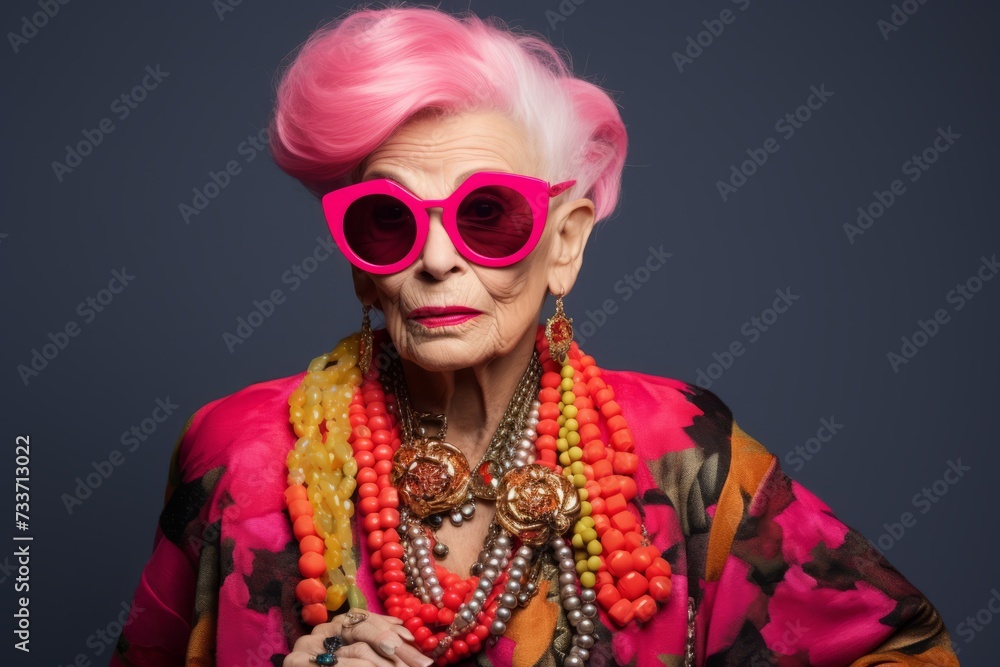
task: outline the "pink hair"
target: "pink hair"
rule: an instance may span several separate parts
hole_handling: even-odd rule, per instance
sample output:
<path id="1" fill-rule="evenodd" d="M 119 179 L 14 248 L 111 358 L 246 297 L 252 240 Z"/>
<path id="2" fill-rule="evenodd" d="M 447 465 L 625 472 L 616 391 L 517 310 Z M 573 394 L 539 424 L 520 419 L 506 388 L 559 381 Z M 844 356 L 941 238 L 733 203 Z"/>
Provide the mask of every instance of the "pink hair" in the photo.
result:
<path id="1" fill-rule="evenodd" d="M 576 77 L 556 49 L 542 37 L 511 29 L 494 17 L 484 20 L 471 13 L 455 16 L 430 7 L 391 7 L 383 9 L 361 8 L 311 33 L 281 77 L 270 127 L 270 148 L 276 164 L 317 196 L 351 183 L 357 165 L 408 120 L 426 112 L 452 114 L 480 110 L 498 111 L 523 126 L 540 159 L 538 176 L 552 183 L 576 178 L 568 197 L 589 196 L 595 203 L 597 220 L 609 217 L 617 204 L 628 136 L 614 99 L 598 85 Z"/>

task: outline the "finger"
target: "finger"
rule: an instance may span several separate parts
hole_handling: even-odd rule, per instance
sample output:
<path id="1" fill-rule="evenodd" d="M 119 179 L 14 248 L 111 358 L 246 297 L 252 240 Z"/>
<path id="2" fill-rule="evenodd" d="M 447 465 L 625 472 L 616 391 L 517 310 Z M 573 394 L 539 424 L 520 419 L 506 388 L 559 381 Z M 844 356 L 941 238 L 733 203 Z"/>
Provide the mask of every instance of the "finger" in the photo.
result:
<path id="1" fill-rule="evenodd" d="M 315 663 L 311 663 L 311 658 L 323 652 L 322 648 L 319 652 L 308 650 L 301 651 L 296 650 L 286 656 L 283 661 L 282 667 L 315 667 Z"/>
<path id="2" fill-rule="evenodd" d="M 332 635 L 305 635 L 296 640 L 293 647 L 293 651 L 284 660 L 282 667 L 314 667 L 315 663 L 311 660 L 318 655 L 329 652 L 325 644 L 325 640 Z M 333 652 L 338 658 L 341 656 L 344 646 Z"/>
<path id="3" fill-rule="evenodd" d="M 311 634 L 316 635 L 329 636 L 340 635 L 345 627 L 349 627 L 351 623 L 348 618 L 349 614 L 363 614 L 365 619 L 363 622 L 372 622 L 379 623 L 385 620 L 385 617 L 362 610 L 352 608 L 346 613 L 335 616 L 329 622 L 320 624 L 313 627 Z"/>
<path id="4" fill-rule="evenodd" d="M 372 646 L 366 643 L 359 642 L 347 645 L 337 650 L 338 664 L 341 658 L 363 660 L 377 667 L 396 667 L 395 662 L 391 659 L 381 656 L 374 650 Z"/>
<path id="5" fill-rule="evenodd" d="M 282 664 L 282 667 L 317 667 L 311 660 L 316 654 L 309 652 L 295 652 L 286 656 Z"/>
<path id="6" fill-rule="evenodd" d="M 332 636 L 340 633 L 342 617 L 338 616 L 331 621 L 314 626 L 310 635 L 323 637 Z"/>
<path id="7" fill-rule="evenodd" d="M 365 623 L 373 623 L 379 626 L 389 626 L 402 627 L 402 621 L 395 617 L 374 613 L 367 610 L 355 608 L 351 608 L 347 613 L 337 616 L 332 619 L 331 623 L 337 624 L 336 631 L 341 632 L 343 628 L 351 627 Z"/>
<path id="8" fill-rule="evenodd" d="M 369 662 L 368 660 L 353 658 L 339 658 L 340 653 L 338 650 L 338 660 L 337 667 L 373 667 L 374 663 Z M 315 665 L 311 665 L 308 667 L 315 667 Z"/>
<path id="9" fill-rule="evenodd" d="M 392 626 L 386 627 L 379 622 L 380 616 L 374 623 L 370 617 L 366 621 L 356 625 L 342 629 L 342 635 L 346 643 L 364 643 L 376 649 L 382 656 L 396 658 L 404 664 L 410 667 L 429 667 L 433 664 L 433 660 L 421 653 L 418 649 L 404 642 L 404 638 L 412 642 L 413 635 L 403 626 Z M 408 637 L 404 637 L 404 631 Z"/>
<path id="10" fill-rule="evenodd" d="M 402 667 L 429 667 L 434 664 L 434 660 L 424 654 L 414 646 L 400 639 L 390 639 L 382 640 L 373 646 L 377 652 L 386 657 L 394 660 L 396 664 Z"/>
<path id="11" fill-rule="evenodd" d="M 282 664 L 282 667 L 316 667 L 315 663 L 310 661 L 314 654 L 304 653 L 292 653 L 287 656 Z M 363 659 L 341 657 L 341 650 L 336 653 L 338 660 L 337 667 L 377 667 L 373 663 Z"/>
<path id="12" fill-rule="evenodd" d="M 399 662 L 410 667 L 429 667 L 434 664 L 434 660 L 424 654 L 418 649 L 410 644 L 404 643 L 396 649 L 393 655 Z"/>
<path id="13" fill-rule="evenodd" d="M 404 640 L 410 642 L 414 642 L 415 638 L 410 630 L 406 628 L 401 620 L 395 617 L 373 614 L 369 614 L 363 623 L 374 622 L 377 626 L 382 620 Z M 323 632 L 318 632 L 314 629 L 314 634 L 323 634 L 324 631 L 327 635 L 337 634 L 342 631 L 343 625 L 343 619 L 337 616 L 333 622 L 320 626 L 315 626 L 325 628 Z"/>
<path id="14" fill-rule="evenodd" d="M 328 652 L 324 642 L 327 637 L 334 636 L 327 634 L 322 635 L 314 634 L 301 636 L 294 644 L 292 653 L 287 656 L 283 663 L 282 667 L 315 667 L 315 663 L 310 660 L 320 654 Z M 334 652 L 339 659 L 344 647 Z"/>
<path id="15" fill-rule="evenodd" d="M 365 621 L 352 625 L 344 625 L 340 631 L 345 643 L 363 642 L 375 646 L 384 641 L 394 646 L 401 642 L 400 634 L 396 630 L 397 626 L 391 626 L 383 621 L 382 617 L 374 617 L 370 616 Z"/>
<path id="16" fill-rule="evenodd" d="M 296 640 L 293 646 L 292 652 L 302 652 L 310 654 L 320 653 L 324 651 L 323 642 L 326 635 L 303 635 Z"/>
<path id="17" fill-rule="evenodd" d="M 369 644 L 379 653 L 384 657 L 392 659 L 397 649 L 404 645 L 404 640 L 390 629 L 388 632 L 382 633 L 381 638 L 374 644 Z"/>
<path id="18" fill-rule="evenodd" d="M 397 662 L 412 667 L 428 667 L 434 662 L 414 647 L 403 642 L 415 642 L 412 632 L 403 625 L 401 620 L 395 617 L 382 615 L 357 609 L 351 609 L 355 613 L 366 613 L 365 621 L 352 626 L 344 627 L 344 621 L 348 619 L 346 614 L 336 616 L 329 622 L 314 626 L 311 635 L 307 635 L 297 641 L 294 649 L 309 652 L 313 654 L 323 652 L 322 641 L 325 637 L 340 634 L 346 643 L 361 641 L 371 644 L 385 657 L 393 656 Z M 379 639 L 378 634 L 389 630 L 397 636 L 388 635 Z M 354 629 L 369 626 L 359 634 Z M 379 641 L 385 642 L 385 646 L 379 646 Z"/>

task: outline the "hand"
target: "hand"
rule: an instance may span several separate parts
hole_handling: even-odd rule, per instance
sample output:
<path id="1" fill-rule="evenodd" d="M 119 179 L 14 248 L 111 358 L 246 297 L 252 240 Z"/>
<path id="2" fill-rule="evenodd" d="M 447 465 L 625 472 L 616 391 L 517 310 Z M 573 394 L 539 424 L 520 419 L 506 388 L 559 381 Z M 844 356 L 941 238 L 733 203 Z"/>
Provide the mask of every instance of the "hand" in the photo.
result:
<path id="1" fill-rule="evenodd" d="M 295 643 L 292 652 L 283 660 L 283 667 L 314 667 L 315 663 L 310 662 L 310 658 L 325 651 L 322 641 L 327 637 L 340 634 L 345 645 L 335 652 L 339 667 L 429 667 L 435 662 L 412 645 L 414 637 L 399 619 L 353 608 L 349 613 L 366 615 L 365 620 L 357 624 L 345 623 L 348 613 L 335 616 L 330 622 L 316 625 L 311 634 L 300 637 Z"/>

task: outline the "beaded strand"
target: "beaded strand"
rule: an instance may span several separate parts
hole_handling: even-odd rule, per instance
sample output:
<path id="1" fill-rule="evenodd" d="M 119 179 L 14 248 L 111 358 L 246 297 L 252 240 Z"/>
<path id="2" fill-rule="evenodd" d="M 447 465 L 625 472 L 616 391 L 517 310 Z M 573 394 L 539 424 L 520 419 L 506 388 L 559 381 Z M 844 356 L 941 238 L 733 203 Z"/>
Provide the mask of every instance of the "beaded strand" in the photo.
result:
<path id="1" fill-rule="evenodd" d="M 597 601 L 620 627 L 634 619 L 647 622 L 671 593 L 670 565 L 649 542 L 637 517 L 628 507 L 638 493 L 633 476 L 639 464 L 630 430 L 614 397 L 613 389 L 603 380 L 593 357 L 583 354 L 575 340 L 561 365 L 546 352 L 541 357 L 543 368 L 538 448 L 543 450 L 540 462 L 570 478 L 578 490 L 581 501 L 581 515 L 574 527 L 571 542 L 581 586 L 597 591 Z M 602 417 L 608 434 L 607 443 L 599 425 Z M 558 466 L 553 462 L 557 452 Z"/>
<path id="2" fill-rule="evenodd" d="M 378 595 L 390 615 L 400 618 L 415 636 L 418 647 L 443 667 L 478 651 L 489 637 L 502 635 L 514 608 L 527 605 L 537 588 L 532 577 L 537 550 L 517 544 L 517 539 L 496 525 L 468 579 L 435 564 L 433 533 L 400 506 L 399 496 L 389 479 L 394 456 L 401 444 L 400 410 L 393 395 L 384 392 L 376 367 L 363 377 L 358 366 L 358 334 L 341 340 L 332 352 L 313 359 L 301 385 L 289 396 L 290 420 L 299 439 L 287 456 L 289 485 L 284 497 L 300 548 L 299 568 L 303 578 L 296 588 L 304 621 L 312 626 L 327 621 L 329 612 L 345 604 L 365 609 L 365 599 L 357 587 L 351 522 L 355 512 L 354 493 L 369 549 Z M 671 592 L 670 567 L 650 542 L 630 505 L 638 493 L 633 476 L 639 463 L 625 418 L 593 358 L 582 353 L 575 341 L 562 361 L 551 359 L 542 326 L 535 341 L 542 369 L 539 392 L 517 446 L 514 466 L 540 464 L 571 480 L 579 495 L 581 511 L 570 536 L 554 536 L 548 541 L 559 568 L 560 599 L 575 632 L 566 667 L 583 667 L 593 644 L 598 604 L 618 626 L 649 620 Z"/>
<path id="3" fill-rule="evenodd" d="M 332 351 L 313 359 L 301 384 L 289 397 L 290 415 L 289 420 L 298 439 L 286 460 L 289 471 L 285 501 L 300 548 L 299 569 L 303 579 L 296 587 L 296 596 L 303 605 L 302 618 L 310 626 L 327 621 L 327 609 L 337 609 L 347 600 L 355 607 L 365 608 L 365 599 L 356 585 L 357 565 L 354 558 L 351 520 L 354 514 L 353 494 L 356 488 L 357 456 L 348 442 L 361 374 L 359 367 L 359 336 L 342 339 Z"/>

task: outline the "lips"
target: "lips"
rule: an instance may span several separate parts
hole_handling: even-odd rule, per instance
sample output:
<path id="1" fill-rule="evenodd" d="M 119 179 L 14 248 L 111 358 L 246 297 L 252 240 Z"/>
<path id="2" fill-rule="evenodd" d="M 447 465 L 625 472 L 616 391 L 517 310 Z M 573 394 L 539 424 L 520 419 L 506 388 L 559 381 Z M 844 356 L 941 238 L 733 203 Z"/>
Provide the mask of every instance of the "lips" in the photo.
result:
<path id="1" fill-rule="evenodd" d="M 422 307 L 410 311 L 408 318 L 426 327 L 432 328 L 446 326 L 454 326 L 480 315 L 482 311 L 462 306 L 452 306 L 450 307 Z"/>

